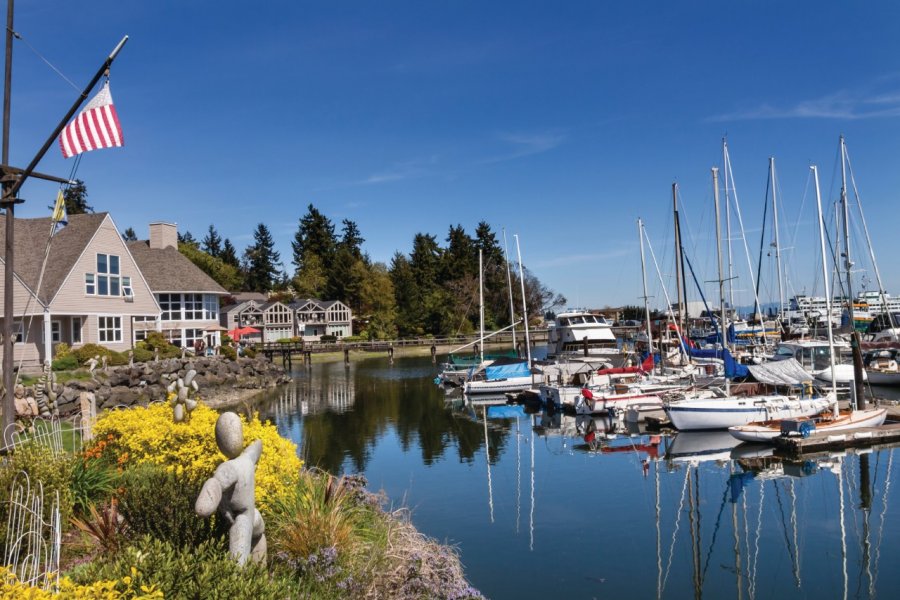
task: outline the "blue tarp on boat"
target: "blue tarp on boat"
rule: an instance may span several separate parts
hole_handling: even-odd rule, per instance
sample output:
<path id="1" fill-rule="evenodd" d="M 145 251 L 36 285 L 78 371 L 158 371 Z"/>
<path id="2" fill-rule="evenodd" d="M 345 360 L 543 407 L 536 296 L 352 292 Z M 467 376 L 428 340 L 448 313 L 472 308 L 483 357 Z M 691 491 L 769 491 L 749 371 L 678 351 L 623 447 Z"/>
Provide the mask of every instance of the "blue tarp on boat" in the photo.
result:
<path id="1" fill-rule="evenodd" d="M 508 379 L 514 377 L 527 377 L 531 376 L 531 372 L 526 361 L 500 364 L 495 363 L 485 368 L 485 376 L 488 381 L 502 379 Z"/>
<path id="2" fill-rule="evenodd" d="M 748 376 L 749 372 L 747 366 L 738 363 L 727 349 L 704 349 L 694 348 L 686 345 L 689 355 L 694 358 L 710 358 L 723 360 L 724 364 L 725 376 L 730 379 Z"/>

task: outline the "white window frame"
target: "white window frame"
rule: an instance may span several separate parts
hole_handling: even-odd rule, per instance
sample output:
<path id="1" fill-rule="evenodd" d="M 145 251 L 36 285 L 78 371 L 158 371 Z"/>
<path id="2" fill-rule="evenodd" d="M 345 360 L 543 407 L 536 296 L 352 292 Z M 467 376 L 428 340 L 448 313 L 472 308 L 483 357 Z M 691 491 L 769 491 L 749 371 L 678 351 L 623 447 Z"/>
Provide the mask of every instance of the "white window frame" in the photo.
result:
<path id="1" fill-rule="evenodd" d="M 98 315 L 97 320 L 97 339 L 99 344 L 121 343 L 123 339 L 123 319 L 121 315 Z M 102 339 L 108 337 L 111 332 L 113 339 Z M 104 323 L 108 319 L 113 319 L 112 323 Z M 118 322 L 116 325 L 116 319 Z"/>
<path id="2" fill-rule="evenodd" d="M 61 332 L 62 328 L 61 325 L 61 321 L 57 320 L 51 320 L 51 330 L 50 335 L 51 339 L 51 343 L 60 343 L 62 340 Z M 42 325 L 42 336 L 46 336 L 45 326 Z"/>
<path id="3" fill-rule="evenodd" d="M 85 273 L 85 295 L 96 295 L 96 277 L 94 273 Z"/>
<path id="4" fill-rule="evenodd" d="M 133 300 L 134 296 L 133 289 L 131 283 L 131 276 L 122 276 L 121 279 L 121 293 L 124 298 Z"/>
<path id="5" fill-rule="evenodd" d="M 118 297 L 122 295 L 121 284 L 121 260 L 119 256 L 114 254 L 101 253 L 97 253 L 96 258 L 96 272 L 86 274 L 86 279 L 88 275 L 94 276 L 95 284 L 95 295 L 106 297 Z M 106 289 L 105 292 L 101 292 L 101 286 L 105 284 Z M 104 257 L 103 263 L 101 266 L 101 257 Z M 88 285 L 86 281 L 86 292 Z"/>

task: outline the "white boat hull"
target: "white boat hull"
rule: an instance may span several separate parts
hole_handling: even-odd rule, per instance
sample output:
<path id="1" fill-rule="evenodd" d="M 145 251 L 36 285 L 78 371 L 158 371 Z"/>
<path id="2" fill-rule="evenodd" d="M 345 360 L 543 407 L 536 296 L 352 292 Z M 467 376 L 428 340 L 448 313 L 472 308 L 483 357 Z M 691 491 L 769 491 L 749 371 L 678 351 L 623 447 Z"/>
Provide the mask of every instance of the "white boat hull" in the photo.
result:
<path id="1" fill-rule="evenodd" d="M 469 381 L 465 383 L 464 390 L 465 394 L 471 395 L 478 394 L 501 394 L 507 392 L 521 391 L 532 387 L 532 377 L 513 377 L 505 379 Z"/>
<path id="2" fill-rule="evenodd" d="M 722 430 L 735 426 L 787 418 L 816 415 L 828 409 L 833 400 L 825 398 L 796 399 L 781 395 L 774 395 L 700 400 L 690 399 L 670 402 L 666 407 L 666 413 L 674 426 L 681 431 Z"/>
<path id="3" fill-rule="evenodd" d="M 853 365 L 845 364 L 835 365 L 834 381 L 838 384 L 851 384 L 854 380 L 854 369 Z M 812 373 L 815 378 L 826 383 L 832 383 L 831 367 L 828 368 Z M 863 381 L 867 380 L 866 372 L 863 370 Z"/>
<path id="4" fill-rule="evenodd" d="M 816 424 L 815 433 L 830 433 L 870 427 L 876 427 L 883 424 L 887 415 L 887 409 L 867 409 L 852 412 L 832 421 L 826 421 Z M 780 423 L 773 423 L 769 424 L 750 424 L 743 426 L 730 427 L 729 432 L 732 436 L 741 441 L 757 443 L 771 443 L 773 439 L 781 435 Z"/>

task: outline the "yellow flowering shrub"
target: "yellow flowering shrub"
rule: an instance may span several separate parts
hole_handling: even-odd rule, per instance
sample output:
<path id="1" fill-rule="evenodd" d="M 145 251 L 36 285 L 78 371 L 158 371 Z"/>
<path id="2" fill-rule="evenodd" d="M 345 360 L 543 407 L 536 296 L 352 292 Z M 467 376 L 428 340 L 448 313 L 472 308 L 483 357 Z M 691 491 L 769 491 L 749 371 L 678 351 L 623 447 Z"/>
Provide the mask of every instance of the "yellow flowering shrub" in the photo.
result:
<path id="1" fill-rule="evenodd" d="M 132 574 L 117 580 L 103 580 L 84 585 L 74 584 L 67 576 L 60 579 L 58 592 L 47 591 L 43 589 L 18 580 L 17 576 L 7 567 L 0 567 L 0 600 L 52 600 L 63 599 L 86 600 L 142 600 L 159 599 L 164 597 L 163 593 L 154 586 L 141 585 L 136 588 L 134 580 L 138 578 L 137 568 L 131 567 Z"/>
<path id="2" fill-rule="evenodd" d="M 154 463 L 195 481 L 203 481 L 212 475 L 216 467 L 227 459 L 219 451 L 215 441 L 215 423 L 220 413 L 200 403 L 191 414 L 190 422 L 174 423 L 172 407 L 157 402 L 147 407 L 136 407 L 108 412 L 100 416 L 94 427 L 94 439 L 84 452 L 87 458 L 101 459 L 123 468 L 142 463 Z M 284 497 L 297 484 L 302 463 L 297 454 L 297 447 L 293 442 L 280 436 L 273 424 L 261 422 L 256 414 L 249 422 L 242 416 L 245 447 L 257 439 L 262 439 L 263 450 L 255 475 L 257 504 L 261 511 L 270 506 L 276 499 Z"/>

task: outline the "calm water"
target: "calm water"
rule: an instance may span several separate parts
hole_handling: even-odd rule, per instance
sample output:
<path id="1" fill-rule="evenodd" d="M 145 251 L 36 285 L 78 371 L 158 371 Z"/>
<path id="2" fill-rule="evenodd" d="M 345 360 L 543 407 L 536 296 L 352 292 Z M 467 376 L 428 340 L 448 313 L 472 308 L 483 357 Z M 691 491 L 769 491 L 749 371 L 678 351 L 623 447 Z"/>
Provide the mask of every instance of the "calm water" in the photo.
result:
<path id="1" fill-rule="evenodd" d="M 827 456 L 797 464 L 785 463 L 752 448 L 736 448 L 727 434 L 683 435 L 674 439 L 637 435 L 606 439 L 603 423 L 496 409 L 467 406 L 459 398 L 449 397 L 431 382 L 437 371 L 428 358 L 411 358 L 389 365 L 386 359 L 373 359 L 350 364 L 322 364 L 294 371 L 295 382 L 271 395 L 260 410 L 299 445 L 306 461 L 334 473 L 365 472 L 372 489 L 383 489 L 393 504 L 411 507 L 415 525 L 430 536 L 458 545 L 469 579 L 490 598 L 687 598 L 893 598 L 900 594 L 900 571 L 896 567 L 900 541 L 900 502 L 893 448 L 862 455 Z"/>

